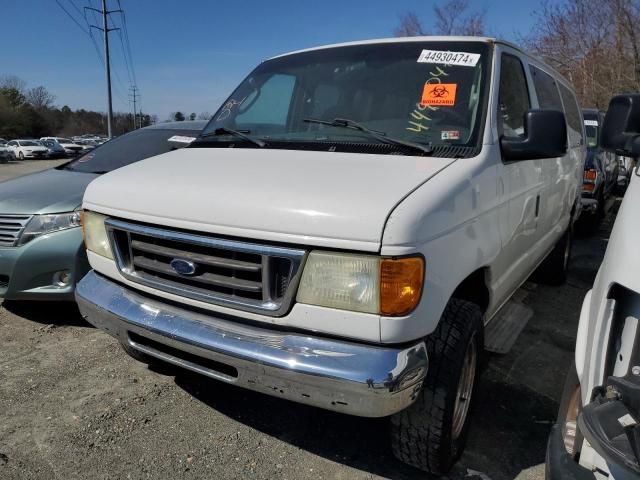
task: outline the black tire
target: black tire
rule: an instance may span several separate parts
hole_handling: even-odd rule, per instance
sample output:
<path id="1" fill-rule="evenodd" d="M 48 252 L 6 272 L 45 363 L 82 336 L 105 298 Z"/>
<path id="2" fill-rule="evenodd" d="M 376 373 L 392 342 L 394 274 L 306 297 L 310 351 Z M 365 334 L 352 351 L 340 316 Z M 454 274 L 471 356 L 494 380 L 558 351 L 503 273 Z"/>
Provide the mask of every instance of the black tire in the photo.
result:
<path id="1" fill-rule="evenodd" d="M 435 331 L 426 340 L 430 363 L 428 373 L 423 388 L 414 404 L 391 417 L 391 440 L 393 453 L 401 461 L 435 475 L 445 475 L 461 454 L 465 445 L 469 427 L 470 409 L 479 374 L 480 356 L 483 350 L 483 316 L 479 307 L 473 303 L 455 298 L 450 300 Z M 473 377 L 465 384 L 470 386 L 464 417 L 457 415 L 462 420 L 454 423 L 454 412 L 458 411 L 457 401 L 464 364 L 473 366 Z M 469 361 L 468 350 L 475 349 L 474 361 Z"/>
<path id="2" fill-rule="evenodd" d="M 19 152 L 18 155 L 19 160 L 24 161 L 24 156 L 23 152 Z"/>
<path id="3" fill-rule="evenodd" d="M 153 357 L 148 355 L 133 348 L 126 343 L 121 342 L 120 344 L 123 349 L 129 356 L 138 361 L 146 364 L 151 366 L 159 363 L 161 361 Z"/>
<path id="4" fill-rule="evenodd" d="M 564 284 L 567 280 L 572 248 L 573 232 L 571 225 L 570 225 L 557 243 L 552 251 L 538 268 L 534 276 L 534 280 L 544 284 L 556 286 Z"/>

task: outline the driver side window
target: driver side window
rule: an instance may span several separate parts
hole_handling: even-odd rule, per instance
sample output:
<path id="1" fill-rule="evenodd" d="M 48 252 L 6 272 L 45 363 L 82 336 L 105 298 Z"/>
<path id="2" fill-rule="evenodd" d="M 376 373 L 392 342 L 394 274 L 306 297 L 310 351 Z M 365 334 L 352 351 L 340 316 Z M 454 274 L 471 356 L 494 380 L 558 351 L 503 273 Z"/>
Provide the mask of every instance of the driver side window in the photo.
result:
<path id="1" fill-rule="evenodd" d="M 524 134 L 524 115 L 530 108 L 530 102 L 527 82 L 523 66 L 520 60 L 515 56 L 508 54 L 502 54 L 501 65 L 497 122 L 498 132 L 500 136 L 507 136 L 512 137 Z"/>
<path id="2" fill-rule="evenodd" d="M 247 98 L 242 101 L 242 105 L 249 105 L 244 112 L 240 106 L 240 111 L 235 118 L 235 122 L 238 128 L 244 128 L 251 129 L 251 125 L 257 125 L 275 127 L 281 131 L 287 124 L 288 115 L 295 84 L 295 76 L 284 74 L 275 74 L 268 79 L 260 88 L 249 94 Z"/>

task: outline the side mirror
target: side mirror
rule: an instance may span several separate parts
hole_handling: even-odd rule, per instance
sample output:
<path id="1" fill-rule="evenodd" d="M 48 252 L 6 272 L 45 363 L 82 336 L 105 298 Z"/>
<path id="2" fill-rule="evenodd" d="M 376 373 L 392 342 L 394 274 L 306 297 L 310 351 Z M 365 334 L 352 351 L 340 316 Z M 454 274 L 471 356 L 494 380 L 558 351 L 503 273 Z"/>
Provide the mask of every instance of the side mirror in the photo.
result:
<path id="1" fill-rule="evenodd" d="M 601 136 L 601 142 L 602 148 L 608 151 L 635 158 L 640 157 L 640 94 L 617 95 L 611 99 L 602 127 Z"/>
<path id="2" fill-rule="evenodd" d="M 530 110 L 525 113 L 524 120 L 524 135 L 519 137 L 502 137 L 500 141 L 503 157 L 506 161 L 518 161 L 545 158 L 553 158 L 563 156 L 567 150 L 567 132 L 565 118 L 563 112 L 552 110 Z"/>

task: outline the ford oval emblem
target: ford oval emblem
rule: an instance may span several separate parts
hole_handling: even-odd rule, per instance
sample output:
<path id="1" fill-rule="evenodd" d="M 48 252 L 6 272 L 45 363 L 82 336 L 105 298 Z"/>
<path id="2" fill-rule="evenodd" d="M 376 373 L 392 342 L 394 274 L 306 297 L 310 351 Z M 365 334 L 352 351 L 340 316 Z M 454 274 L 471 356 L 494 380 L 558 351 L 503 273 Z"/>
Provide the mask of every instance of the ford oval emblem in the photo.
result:
<path id="1" fill-rule="evenodd" d="M 171 268 L 180 275 L 186 276 L 190 276 L 195 274 L 196 270 L 196 265 L 192 262 L 188 260 L 178 258 L 174 258 L 170 263 Z"/>

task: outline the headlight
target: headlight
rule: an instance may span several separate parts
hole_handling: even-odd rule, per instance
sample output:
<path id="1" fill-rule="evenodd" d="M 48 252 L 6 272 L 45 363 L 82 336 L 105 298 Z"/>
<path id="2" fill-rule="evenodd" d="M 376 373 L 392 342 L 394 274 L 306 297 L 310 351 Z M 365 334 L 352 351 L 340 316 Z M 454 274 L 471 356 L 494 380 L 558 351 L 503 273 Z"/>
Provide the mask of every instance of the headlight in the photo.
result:
<path id="1" fill-rule="evenodd" d="M 340 309 L 391 316 L 399 316 L 408 314 L 415 308 L 420 298 L 424 276 L 424 262 L 421 257 L 387 258 L 370 255 L 358 255 L 312 251 L 309 256 L 305 265 L 297 297 L 297 302 Z"/>
<path id="2" fill-rule="evenodd" d="M 85 245 L 88 250 L 107 258 L 114 259 L 105 225 L 106 216 L 88 211 L 83 211 L 82 222 Z"/>
<path id="3" fill-rule="evenodd" d="M 67 213 L 53 214 L 37 215 L 32 218 L 26 226 L 20 237 L 18 245 L 24 245 L 38 236 L 80 226 L 80 212 L 69 212 Z"/>

